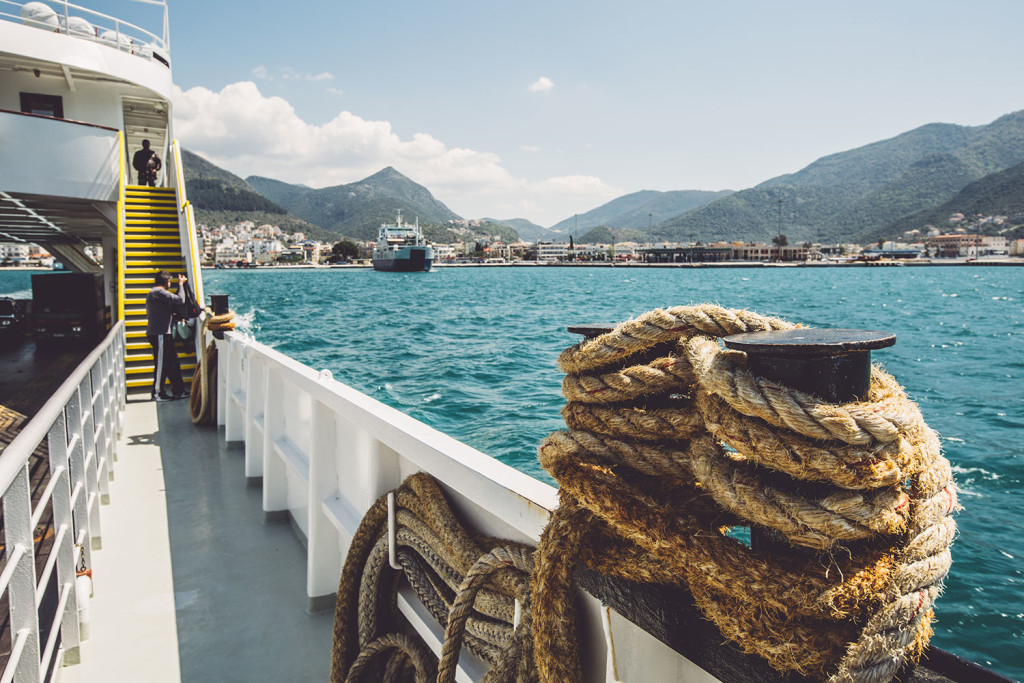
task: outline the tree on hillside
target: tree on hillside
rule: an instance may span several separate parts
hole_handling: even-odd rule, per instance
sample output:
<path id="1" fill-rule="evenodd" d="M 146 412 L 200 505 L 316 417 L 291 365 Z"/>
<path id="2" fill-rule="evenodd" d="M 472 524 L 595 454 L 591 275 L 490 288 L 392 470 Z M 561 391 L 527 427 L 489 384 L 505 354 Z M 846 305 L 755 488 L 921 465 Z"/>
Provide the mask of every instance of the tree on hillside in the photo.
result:
<path id="1" fill-rule="evenodd" d="M 772 243 L 777 246 L 782 247 L 788 246 L 788 239 L 785 234 L 781 234 L 772 238 Z"/>

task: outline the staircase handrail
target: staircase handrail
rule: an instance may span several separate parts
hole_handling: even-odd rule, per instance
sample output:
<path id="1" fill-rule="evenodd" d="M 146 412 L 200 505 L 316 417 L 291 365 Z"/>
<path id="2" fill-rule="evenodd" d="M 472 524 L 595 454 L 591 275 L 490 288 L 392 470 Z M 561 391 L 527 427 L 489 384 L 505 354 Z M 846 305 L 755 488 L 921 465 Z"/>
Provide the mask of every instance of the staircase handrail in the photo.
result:
<path id="1" fill-rule="evenodd" d="M 119 181 L 117 205 L 117 237 L 118 243 L 117 266 L 118 270 L 117 281 L 117 321 L 123 321 L 125 317 L 124 311 L 125 289 L 125 268 L 126 246 L 125 240 L 126 210 L 126 189 L 128 180 L 126 166 L 126 149 L 124 132 L 118 130 L 119 160 Z"/>
<path id="2" fill-rule="evenodd" d="M 186 273 L 192 284 L 198 303 L 202 306 L 205 302 L 201 272 L 202 263 L 198 255 L 195 221 L 193 208 L 187 197 L 180 143 L 177 139 L 173 139 L 170 146 L 170 157 L 174 172 L 173 176 L 177 199 L 177 208 L 182 250 L 186 265 Z M 201 341 L 196 334 L 197 355 L 202 353 Z"/>

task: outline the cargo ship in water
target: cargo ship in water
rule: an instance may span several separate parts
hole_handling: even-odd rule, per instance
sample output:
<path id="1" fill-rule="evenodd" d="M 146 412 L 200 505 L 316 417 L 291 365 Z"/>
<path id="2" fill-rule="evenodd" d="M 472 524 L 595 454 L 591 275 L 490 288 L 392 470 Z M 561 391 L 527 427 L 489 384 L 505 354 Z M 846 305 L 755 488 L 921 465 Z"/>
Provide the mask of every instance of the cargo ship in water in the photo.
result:
<path id="1" fill-rule="evenodd" d="M 381 224 L 377 242 L 372 254 L 373 269 L 380 271 L 415 272 L 430 271 L 434 256 L 432 246 L 426 241 L 418 224 L 418 218 L 415 225 L 403 225 L 400 210 L 395 224 Z"/>

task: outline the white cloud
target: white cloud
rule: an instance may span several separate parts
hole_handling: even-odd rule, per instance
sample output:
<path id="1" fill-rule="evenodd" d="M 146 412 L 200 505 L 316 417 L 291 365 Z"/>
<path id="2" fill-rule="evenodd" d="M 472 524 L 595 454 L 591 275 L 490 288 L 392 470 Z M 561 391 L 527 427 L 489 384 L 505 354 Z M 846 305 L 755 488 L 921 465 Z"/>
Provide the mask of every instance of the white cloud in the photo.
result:
<path id="1" fill-rule="evenodd" d="M 326 87 L 326 92 L 340 96 L 344 94 L 343 90 L 336 88 L 332 87 L 328 87 L 327 89 Z"/>
<path id="2" fill-rule="evenodd" d="M 334 75 L 329 72 L 323 72 L 316 74 L 308 74 L 297 71 L 291 67 L 286 66 L 276 69 L 280 79 L 288 81 L 304 80 L 310 82 L 326 81 L 334 79 Z M 275 80 L 275 76 L 271 72 L 265 65 L 259 65 L 250 71 L 254 77 L 261 80 Z"/>
<path id="3" fill-rule="evenodd" d="M 542 151 L 542 147 L 535 145 L 520 145 L 519 148 L 522 151 L 532 153 L 536 153 Z"/>
<path id="4" fill-rule="evenodd" d="M 542 224 L 552 224 L 575 212 L 588 210 L 622 193 L 592 176 L 570 176 L 550 178 L 537 182 L 515 176 L 503 167 L 497 154 L 448 146 L 428 133 L 419 133 L 402 140 L 387 121 L 368 121 L 348 111 L 341 111 L 331 120 L 321 125 L 304 122 L 285 98 L 263 95 L 253 81 L 227 85 L 218 93 L 199 86 L 188 90 L 174 89 L 174 127 L 182 145 L 239 176 L 259 175 L 318 188 L 357 181 L 390 165 L 425 187 L 456 212 L 468 217 L 526 217 Z"/>
<path id="5" fill-rule="evenodd" d="M 554 88 L 554 84 L 552 80 L 545 76 L 540 76 L 537 81 L 533 82 L 527 87 L 532 92 L 548 92 Z"/>

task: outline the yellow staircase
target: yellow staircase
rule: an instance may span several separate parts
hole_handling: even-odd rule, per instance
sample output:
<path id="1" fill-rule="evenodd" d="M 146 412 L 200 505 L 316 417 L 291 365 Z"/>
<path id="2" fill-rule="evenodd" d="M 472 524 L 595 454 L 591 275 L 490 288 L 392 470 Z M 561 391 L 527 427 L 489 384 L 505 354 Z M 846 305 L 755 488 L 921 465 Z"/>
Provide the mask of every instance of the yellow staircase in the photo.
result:
<path id="1" fill-rule="evenodd" d="M 154 285 L 154 276 L 161 270 L 168 270 L 173 276 L 171 292 L 176 292 L 176 275 L 186 272 L 178 224 L 176 194 L 174 189 L 128 185 L 126 189 L 125 213 L 124 301 L 126 340 L 126 363 L 127 385 L 130 391 L 150 391 L 154 380 L 155 365 L 152 349 L 146 338 L 146 295 Z M 178 353 L 183 379 L 189 384 L 196 365 L 196 357 L 193 343 L 178 342 Z"/>

